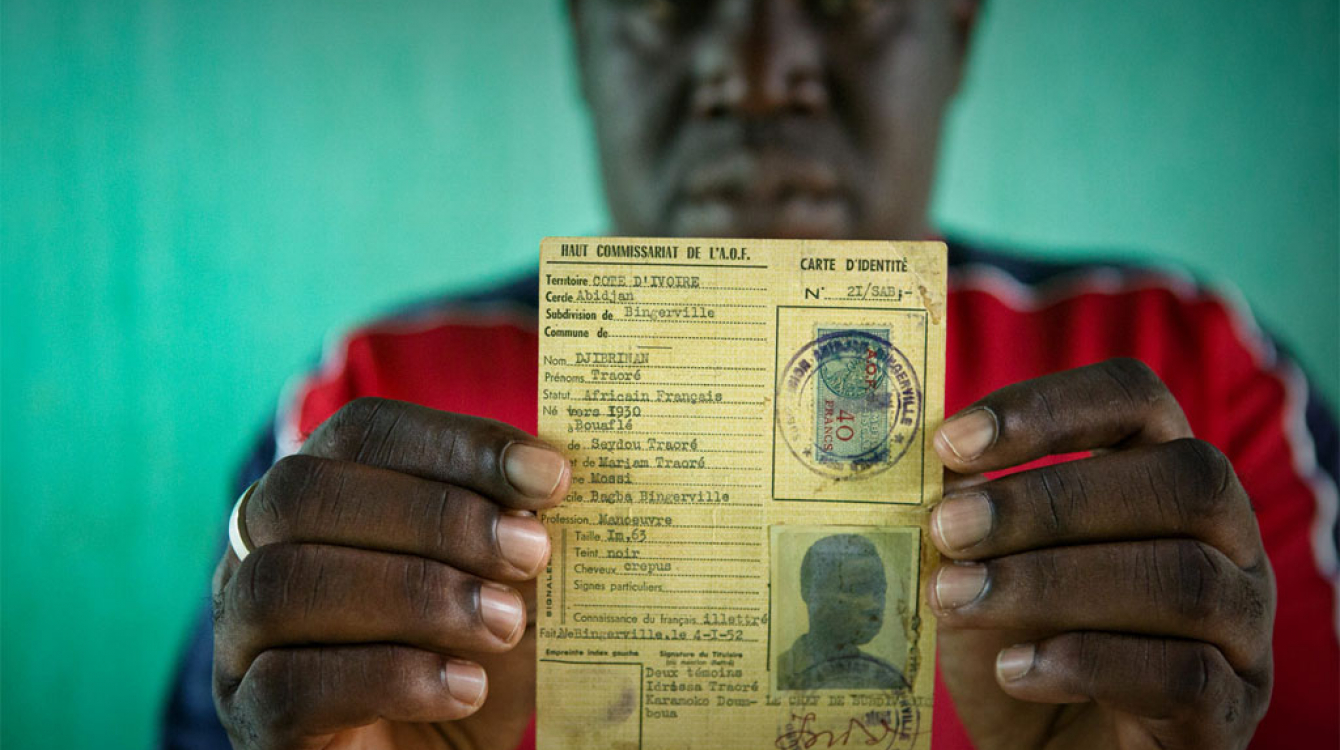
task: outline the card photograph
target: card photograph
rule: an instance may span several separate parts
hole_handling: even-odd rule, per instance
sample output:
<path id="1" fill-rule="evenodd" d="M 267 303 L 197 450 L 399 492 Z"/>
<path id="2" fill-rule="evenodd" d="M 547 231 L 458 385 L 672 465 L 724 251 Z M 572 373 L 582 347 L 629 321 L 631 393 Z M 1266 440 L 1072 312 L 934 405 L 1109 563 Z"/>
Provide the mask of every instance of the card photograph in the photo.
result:
<path id="1" fill-rule="evenodd" d="M 774 688 L 778 690 L 811 690 L 882 691 L 907 689 L 913 676 L 906 674 L 916 643 L 915 618 L 920 535 L 918 528 L 774 526 L 772 531 Z"/>

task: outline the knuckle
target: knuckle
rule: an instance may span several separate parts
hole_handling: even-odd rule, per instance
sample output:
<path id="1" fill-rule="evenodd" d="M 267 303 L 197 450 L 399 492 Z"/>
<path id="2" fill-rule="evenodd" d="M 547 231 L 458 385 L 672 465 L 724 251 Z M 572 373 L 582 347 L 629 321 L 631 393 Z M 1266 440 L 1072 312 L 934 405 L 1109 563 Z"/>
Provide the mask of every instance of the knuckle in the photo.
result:
<path id="1" fill-rule="evenodd" d="M 1269 664 L 1272 659 L 1272 644 L 1276 607 L 1276 592 L 1274 578 L 1268 567 L 1264 575 L 1249 571 L 1239 576 L 1238 596 L 1235 602 L 1235 613 L 1237 617 L 1237 625 L 1249 670 L 1259 673 L 1261 664 Z"/>
<path id="2" fill-rule="evenodd" d="M 1242 624 L 1251 641 L 1258 644 L 1261 650 L 1268 651 L 1274 617 L 1274 599 L 1272 590 L 1258 585 L 1254 581 L 1249 581 L 1242 588 L 1237 609 Z"/>
<path id="3" fill-rule="evenodd" d="M 1264 658 L 1247 676 L 1245 682 L 1244 699 L 1248 708 L 1246 718 L 1253 725 L 1263 718 L 1270 703 L 1274 685 L 1273 659 L 1268 645 L 1264 652 Z"/>
<path id="4" fill-rule="evenodd" d="M 321 474 L 323 468 L 326 463 L 326 459 L 300 454 L 294 454 L 279 459 L 262 478 L 262 484 L 257 489 L 258 493 L 263 488 L 272 490 L 274 495 L 293 494 L 302 489 Z"/>
<path id="5" fill-rule="evenodd" d="M 1169 655 L 1165 646 L 1165 668 L 1162 672 L 1164 683 L 1162 687 L 1174 712 L 1202 715 L 1220 704 L 1231 672 L 1220 652 L 1208 643 L 1189 643 L 1178 645 Z"/>
<path id="6" fill-rule="evenodd" d="M 320 427 L 312 438 L 317 441 L 316 452 L 320 454 L 347 457 L 358 456 L 371 436 L 384 431 L 378 428 L 391 416 L 388 407 L 392 402 L 382 398 L 363 396 L 346 403 Z"/>
<path id="7" fill-rule="evenodd" d="M 505 423 L 482 417 L 454 415 L 451 420 L 443 423 L 443 428 L 437 436 L 438 453 L 444 466 L 449 467 L 453 474 L 472 477 L 481 482 L 491 484 L 502 477 L 501 459 L 506 445 L 519 439 L 529 439 L 526 434 Z"/>
<path id="8" fill-rule="evenodd" d="M 223 608 L 229 612 L 238 620 L 252 627 L 264 630 L 282 622 L 289 601 L 288 590 L 295 568 L 300 563 L 285 545 L 267 545 L 258 548 L 239 566 L 225 591 L 225 603 Z"/>
<path id="9" fill-rule="evenodd" d="M 1060 423 L 1061 413 L 1053 389 L 1044 387 L 1019 388 L 1012 392 L 1012 403 L 991 405 L 1000 423 L 1000 429 L 1003 434 L 1021 434 L 1030 430 L 1040 417 L 1051 423 Z"/>
<path id="10" fill-rule="evenodd" d="M 1025 382 L 1008 386 L 980 400 L 976 405 L 985 408 L 995 417 L 998 433 L 995 444 L 1000 445 L 1012 442 L 1040 442 L 1048 445 L 1063 441 L 1068 437 L 1064 432 L 1043 430 L 1042 425 L 1064 425 L 1067 400 L 1064 387 L 1056 383 Z"/>
<path id="11" fill-rule="evenodd" d="M 349 426 L 354 427 L 364 427 L 376 420 L 388 402 L 384 399 L 370 396 L 362 396 L 354 399 L 343 405 L 331 418 L 337 427 Z"/>
<path id="12" fill-rule="evenodd" d="M 498 507 L 468 490 L 450 485 L 440 485 L 425 499 L 419 510 L 421 521 L 417 526 L 421 547 L 433 551 L 436 558 L 459 560 L 474 570 L 481 565 L 489 572 L 502 570 L 501 559 L 484 540 L 492 539 L 500 512 Z"/>
<path id="13" fill-rule="evenodd" d="M 242 682 L 242 677 L 228 673 L 218 661 L 217 650 L 211 676 L 211 689 L 213 701 L 217 712 L 221 719 L 225 720 L 236 715 L 237 702 L 236 697 Z"/>
<path id="14" fill-rule="evenodd" d="M 1164 595 L 1173 612 L 1179 617 L 1191 622 L 1213 620 L 1221 617 L 1229 603 L 1228 597 L 1227 574 L 1231 565 L 1226 565 L 1217 551 L 1202 542 L 1190 540 L 1166 540 L 1158 544 L 1155 556 L 1156 580 L 1168 581 Z"/>
<path id="15" fill-rule="evenodd" d="M 1085 499 L 1084 485 L 1077 475 L 1078 467 L 1072 463 L 1046 467 L 1022 474 L 1022 490 L 1026 495 L 1031 511 L 1028 515 L 1044 532 L 1054 538 L 1062 538 L 1071 532 L 1076 516 L 1076 505 L 1082 505 Z"/>
<path id="16" fill-rule="evenodd" d="M 1133 415 L 1164 415 L 1181 414 L 1181 410 L 1171 393 L 1156 372 L 1147 364 L 1139 359 L 1124 357 L 1103 361 L 1093 371 L 1100 380 L 1099 390 L 1113 407 L 1121 409 Z"/>
<path id="17" fill-rule="evenodd" d="M 1183 438 L 1158 446 L 1158 459 L 1150 473 L 1154 491 L 1168 518 L 1184 530 L 1200 530 L 1223 542 L 1225 533 L 1233 540 L 1240 533 L 1237 524 L 1250 515 L 1248 501 L 1229 459 L 1215 446 L 1203 440 Z"/>
<path id="18" fill-rule="evenodd" d="M 1048 609 L 1060 603 L 1061 593 L 1067 590 L 1072 567 L 1065 562 L 1065 554 L 1061 548 L 1039 550 L 1026 554 L 997 559 L 989 564 L 987 596 L 996 596 L 995 586 L 1000 585 L 1002 594 L 1019 601 L 1045 602 Z"/>
<path id="19" fill-rule="evenodd" d="M 432 623 L 436 632 L 446 632 L 461 626 L 463 611 L 474 608 L 475 594 L 472 583 L 457 576 L 450 575 L 446 567 L 423 558 L 415 558 L 405 562 L 404 576 L 406 601 L 412 603 L 416 616 L 426 623 Z"/>
<path id="20" fill-rule="evenodd" d="M 1185 494 L 1196 513 L 1216 513 L 1224 509 L 1233 498 L 1233 492 L 1237 486 L 1236 476 L 1230 460 L 1214 445 L 1206 441 L 1193 438 L 1183 438 L 1175 441 L 1169 445 L 1175 456 L 1178 479 L 1186 484 L 1190 491 Z"/>
<path id="21" fill-rule="evenodd" d="M 211 595 L 211 619 L 215 629 L 216 633 L 226 621 L 227 616 L 230 614 L 230 609 L 227 604 L 226 590 L 221 589 L 213 592 Z"/>
<path id="22" fill-rule="evenodd" d="M 262 540 L 281 541 L 291 537 L 301 509 L 310 493 L 311 487 L 320 481 L 325 471 L 327 462 L 323 459 L 307 455 L 297 454 L 280 458 L 262 478 L 247 503 L 246 509 L 248 530 L 257 544 Z"/>
<path id="23" fill-rule="evenodd" d="M 1160 401 L 1169 394 L 1166 386 L 1154 370 L 1142 360 L 1130 357 L 1121 357 L 1104 361 L 1101 366 L 1108 376 L 1119 383 L 1131 396 L 1133 400 L 1143 401 L 1147 403 Z"/>
<path id="24" fill-rule="evenodd" d="M 1106 639 L 1101 634 L 1090 632 L 1082 632 L 1075 635 L 1072 646 L 1075 669 L 1072 679 L 1079 692 L 1085 695 L 1095 694 L 1109 672 L 1110 665 L 1107 659 Z"/>
<path id="25" fill-rule="evenodd" d="M 313 691 L 309 680 L 310 674 L 304 675 L 294 653 L 281 651 L 265 651 L 258 655 L 249 669 L 247 678 L 258 715 L 254 718 L 263 726 L 273 729 L 283 729 L 297 726 L 311 713 L 315 706 Z M 327 670 L 317 670 L 319 674 Z"/>
<path id="26" fill-rule="evenodd" d="M 238 700 L 220 693 L 216 686 L 215 699 L 216 711 L 233 747 L 251 750 L 274 747 L 273 732 L 262 719 L 264 708 L 256 699 Z"/>

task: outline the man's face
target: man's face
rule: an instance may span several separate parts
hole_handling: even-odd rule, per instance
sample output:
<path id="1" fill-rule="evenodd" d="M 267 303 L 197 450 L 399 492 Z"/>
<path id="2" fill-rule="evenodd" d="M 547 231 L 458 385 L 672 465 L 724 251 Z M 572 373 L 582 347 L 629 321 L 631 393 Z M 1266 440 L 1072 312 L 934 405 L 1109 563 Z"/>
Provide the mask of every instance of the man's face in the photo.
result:
<path id="1" fill-rule="evenodd" d="M 594 118 L 606 193 L 616 232 L 632 235 L 730 236 L 820 238 L 918 239 L 928 234 L 926 215 L 942 115 L 957 83 L 966 28 L 965 0 L 572 0 L 584 89 Z"/>
<path id="2" fill-rule="evenodd" d="M 809 631 L 811 636 L 836 645 L 856 646 L 869 642 L 882 628 L 887 584 L 881 559 L 874 553 L 828 557 L 816 566 L 816 577 L 805 598 L 809 612 Z"/>

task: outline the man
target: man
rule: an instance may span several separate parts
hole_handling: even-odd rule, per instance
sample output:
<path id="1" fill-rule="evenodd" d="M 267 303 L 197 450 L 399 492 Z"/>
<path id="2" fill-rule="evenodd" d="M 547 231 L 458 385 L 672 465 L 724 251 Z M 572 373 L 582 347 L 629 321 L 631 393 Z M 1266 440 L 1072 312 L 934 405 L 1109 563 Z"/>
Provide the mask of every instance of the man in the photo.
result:
<path id="1" fill-rule="evenodd" d="M 848 689 L 853 690 L 905 690 L 909 686 L 901 671 L 885 660 L 862 651 L 859 647 L 870 642 L 882 631 L 887 585 L 884 564 L 873 542 L 857 534 L 836 534 L 817 540 L 806 552 L 800 568 L 800 591 L 808 612 L 808 631 L 777 658 L 777 688 L 783 690 Z"/>
<path id="2" fill-rule="evenodd" d="M 1295 377 L 1222 303 L 1191 286 L 1132 271 L 1085 272 L 1016 264 L 956 246 L 949 312 L 948 419 L 933 441 L 948 470 L 945 501 L 932 514 L 933 542 L 952 561 L 931 576 L 926 597 L 938 617 L 942 686 L 936 702 L 936 747 L 981 747 L 1243 747 L 1253 736 L 1272 746 L 1335 745 L 1338 664 L 1332 582 L 1316 568 L 1308 537 L 1318 505 L 1334 498 L 1334 475 L 1317 466 Z M 239 511 L 254 550 L 242 561 L 228 551 L 216 569 L 212 629 L 184 669 L 170 722 L 219 721 L 237 747 L 514 747 L 527 742 L 534 700 L 533 580 L 550 549 L 533 511 L 560 503 L 571 477 L 565 460 L 535 437 L 535 337 L 531 279 L 480 299 L 460 300 L 360 330 L 289 401 L 247 480 L 262 476 Z M 571 0 L 583 91 L 592 111 L 614 229 L 617 233 L 905 239 L 930 236 L 925 216 L 941 119 L 962 69 L 976 4 L 958 0 Z M 1093 457 L 1037 468 L 1036 460 L 1091 451 Z M 983 474 L 1027 465 L 1033 470 L 988 480 Z M 469 362 L 487 350 L 487 377 Z M 1278 584 L 1279 634 L 1271 645 Z M 224 730 L 199 726 L 218 743 Z"/>

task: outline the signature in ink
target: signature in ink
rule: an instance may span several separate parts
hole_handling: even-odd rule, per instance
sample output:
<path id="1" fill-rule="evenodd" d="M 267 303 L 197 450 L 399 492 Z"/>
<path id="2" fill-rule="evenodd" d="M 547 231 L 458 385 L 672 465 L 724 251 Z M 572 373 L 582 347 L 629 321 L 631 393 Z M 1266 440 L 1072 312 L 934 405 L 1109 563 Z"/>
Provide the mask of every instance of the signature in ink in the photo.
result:
<path id="1" fill-rule="evenodd" d="M 906 725 L 896 727 L 888 711 L 872 712 L 862 717 L 851 717 L 843 731 L 817 730 L 817 715 L 812 712 L 801 715 L 793 713 L 784 733 L 778 736 L 774 746 L 780 750 L 808 750 L 812 748 L 829 748 L 854 746 L 891 748 L 896 740 L 911 740 L 914 736 L 907 731 Z"/>

